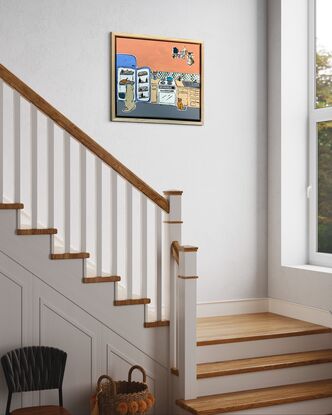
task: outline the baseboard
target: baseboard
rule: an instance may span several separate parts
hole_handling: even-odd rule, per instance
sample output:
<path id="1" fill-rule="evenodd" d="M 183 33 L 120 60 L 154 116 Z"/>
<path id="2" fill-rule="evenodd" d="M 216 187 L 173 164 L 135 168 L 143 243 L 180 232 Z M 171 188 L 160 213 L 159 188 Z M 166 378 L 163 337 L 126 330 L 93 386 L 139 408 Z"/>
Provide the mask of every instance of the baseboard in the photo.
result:
<path id="1" fill-rule="evenodd" d="M 270 312 L 302 320 L 332 328 L 332 314 L 327 310 L 325 310 L 300 304 L 273 298 L 269 298 L 269 310 Z"/>
<path id="2" fill-rule="evenodd" d="M 269 298 L 247 298 L 249 299 L 229 300 L 222 301 L 216 302 L 203 302 L 197 304 L 197 317 L 208 317 L 225 315 L 242 314 L 265 312 L 269 310 Z"/>
<path id="3" fill-rule="evenodd" d="M 209 317 L 226 315 L 243 314 L 266 312 L 274 313 L 322 325 L 332 328 L 332 315 L 329 311 L 279 299 L 269 298 L 248 298 L 250 299 L 229 300 L 214 302 L 203 302 L 197 304 L 197 317 Z"/>

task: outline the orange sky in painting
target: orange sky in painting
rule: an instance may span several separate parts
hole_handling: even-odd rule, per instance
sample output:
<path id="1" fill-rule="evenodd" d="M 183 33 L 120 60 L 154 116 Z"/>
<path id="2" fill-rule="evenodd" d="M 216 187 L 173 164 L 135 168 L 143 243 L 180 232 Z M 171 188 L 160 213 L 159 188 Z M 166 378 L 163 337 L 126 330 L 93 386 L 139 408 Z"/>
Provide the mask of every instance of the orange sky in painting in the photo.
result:
<path id="1" fill-rule="evenodd" d="M 200 54 L 200 45 L 196 44 L 189 44 L 156 40 L 136 39 L 132 38 L 116 37 L 116 52 L 118 53 L 134 55 L 137 59 L 137 67 L 147 66 L 156 71 L 189 73 L 200 74 L 200 64 L 199 60 Z M 194 52 L 194 58 L 195 62 L 192 66 L 188 65 L 186 59 L 172 59 L 172 48 L 177 47 L 180 51 L 185 47 L 190 52 Z"/>

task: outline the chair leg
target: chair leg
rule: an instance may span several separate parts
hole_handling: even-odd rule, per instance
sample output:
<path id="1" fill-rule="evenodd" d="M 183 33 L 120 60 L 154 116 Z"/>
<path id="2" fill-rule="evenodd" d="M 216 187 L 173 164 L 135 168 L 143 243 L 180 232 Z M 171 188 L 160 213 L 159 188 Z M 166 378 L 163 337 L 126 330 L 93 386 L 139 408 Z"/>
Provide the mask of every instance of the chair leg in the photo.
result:
<path id="1" fill-rule="evenodd" d="M 10 415 L 10 409 L 12 397 L 12 393 L 10 391 L 8 394 L 6 409 L 6 413 L 4 414 L 9 415 Z"/>
<path id="2" fill-rule="evenodd" d="M 59 388 L 59 403 L 60 407 L 63 407 L 63 397 L 62 388 Z"/>

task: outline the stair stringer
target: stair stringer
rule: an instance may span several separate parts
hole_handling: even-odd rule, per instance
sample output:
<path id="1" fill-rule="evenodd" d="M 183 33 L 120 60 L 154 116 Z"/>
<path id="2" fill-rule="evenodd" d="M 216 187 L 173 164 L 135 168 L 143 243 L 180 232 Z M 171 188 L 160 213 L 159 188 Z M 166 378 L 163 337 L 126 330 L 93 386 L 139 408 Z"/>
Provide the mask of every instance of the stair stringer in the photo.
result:
<path id="1" fill-rule="evenodd" d="M 16 225 L 16 211 L 10 210 L 0 211 L 0 252 L 20 265 L 42 281 L 106 326 L 108 328 L 150 357 L 167 368 L 168 352 L 168 328 L 166 327 L 149 330 L 144 329 L 144 306 L 138 305 L 123 307 L 113 307 L 114 293 L 114 283 L 104 284 L 82 284 L 83 260 L 65 260 L 53 261 L 49 259 L 51 243 L 50 235 L 32 236 L 19 236 L 15 235 Z"/>
<path id="2" fill-rule="evenodd" d="M 167 415 L 167 369 L 126 340 L 58 291 L 27 270 L 5 254 L 0 253 L 0 327 L 1 331 L 0 356 L 14 348 L 30 345 L 48 345 L 61 348 L 68 353 L 67 365 L 64 380 L 64 405 L 74 415 L 89 415 L 89 396 L 94 392 L 97 379 L 102 374 L 107 373 L 117 379 L 126 379 L 130 365 L 139 364 L 146 369 L 148 386 L 156 396 L 157 402 L 153 412 L 156 415 Z M 14 394 L 12 409 L 43 404 L 57 404 L 57 394 L 55 390 L 39 393 Z M 0 375 L 0 413 L 4 413 L 7 394 L 4 377 Z M 141 380 L 141 374 L 135 373 L 134 380 Z"/>

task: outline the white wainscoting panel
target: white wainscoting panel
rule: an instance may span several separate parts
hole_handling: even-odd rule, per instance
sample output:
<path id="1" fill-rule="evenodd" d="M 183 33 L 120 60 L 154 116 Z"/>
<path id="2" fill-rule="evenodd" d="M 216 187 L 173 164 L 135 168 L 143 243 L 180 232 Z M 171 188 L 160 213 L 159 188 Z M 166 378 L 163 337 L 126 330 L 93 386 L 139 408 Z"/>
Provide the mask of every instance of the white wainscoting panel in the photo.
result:
<path id="1" fill-rule="evenodd" d="M 42 299 L 40 299 L 40 344 L 48 346 L 54 346 L 66 351 L 68 355 L 64 383 L 64 388 L 65 394 L 64 399 L 65 405 L 69 411 L 74 411 L 78 414 L 85 412 L 94 383 L 95 376 L 94 371 L 96 359 L 96 342 L 95 335 L 70 317 L 57 309 L 53 306 L 48 304 Z M 41 404 L 45 406 L 48 402 L 56 404 L 58 397 L 56 391 L 46 392 L 41 394 Z"/>
<path id="2" fill-rule="evenodd" d="M 47 345 L 61 348 L 68 353 L 67 365 L 64 380 L 64 401 L 65 405 L 72 415 L 89 415 L 89 399 L 95 388 L 98 377 L 102 374 L 108 374 L 116 380 L 122 380 L 127 378 L 130 366 L 136 364 L 143 366 L 146 370 L 148 377 L 148 384 L 157 399 L 157 405 L 154 411 L 154 415 L 169 415 L 167 409 L 168 371 L 154 359 L 88 313 L 81 305 L 77 305 L 59 291 L 47 284 L 14 261 L 0 251 L 0 351 L 1 355 L 14 348 L 31 345 Z M 27 406 L 42 404 L 55 404 L 58 398 L 56 391 L 48 391 L 41 393 L 28 393 L 15 396 L 12 409 Z M 0 413 L 4 413 L 7 394 L 2 372 L 0 372 Z M 134 379 L 139 380 L 141 375 L 135 372 Z M 65 278 L 65 274 L 58 277 Z"/>
<path id="3" fill-rule="evenodd" d="M 120 351 L 108 344 L 107 347 L 107 372 L 112 378 L 117 379 L 124 378 L 122 379 L 127 380 L 127 377 L 123 377 L 123 374 L 127 374 L 129 370 L 132 366 L 136 364 L 132 359 L 125 355 Z M 151 393 L 155 394 L 155 380 L 152 374 L 146 371 L 147 377 L 147 383 L 151 392 Z M 134 370 L 132 376 L 132 380 L 142 382 L 142 375 L 140 371 Z M 154 415 L 154 410 L 152 410 L 150 415 Z"/>
<path id="4" fill-rule="evenodd" d="M 11 349 L 27 344 L 32 344 L 33 340 L 32 331 L 32 318 L 31 314 L 32 294 L 32 277 L 21 267 L 14 266 L 11 260 L 6 255 L 1 255 L 0 260 L 0 328 L 1 332 L 0 343 L 0 354 L 1 356 Z M 24 393 L 13 396 L 12 405 L 12 409 L 20 408 L 22 406 L 31 406 L 33 403 L 33 393 Z M 5 410 L 5 403 L 7 399 L 7 388 L 5 385 L 1 367 L 0 372 L 0 413 Z"/>
<path id="5" fill-rule="evenodd" d="M 22 324 L 23 312 L 22 308 L 23 304 L 23 286 L 16 280 L 12 279 L 1 273 L 0 274 L 0 331 L 1 335 L 0 340 L 0 352 L 1 356 L 9 350 L 21 345 L 23 341 Z M 5 403 L 7 399 L 7 389 L 5 384 L 3 372 L 1 366 L 0 373 L 0 412 L 4 414 L 5 408 Z M 18 407 L 22 404 L 21 396 L 15 396 L 13 400 L 13 408 Z"/>
<path id="6" fill-rule="evenodd" d="M 142 351 L 139 350 L 128 342 L 124 343 L 117 335 L 115 338 L 114 333 L 104 330 L 103 341 L 105 345 L 105 361 L 106 373 L 113 378 L 127 380 L 129 368 L 134 365 L 140 365 L 145 369 L 147 376 L 147 383 L 151 392 L 157 397 L 156 405 L 151 414 L 156 415 L 170 415 L 167 406 L 168 387 L 169 371 L 160 365 Z M 135 370 L 133 373 L 133 380 L 138 381 L 143 380 L 140 372 Z"/>

